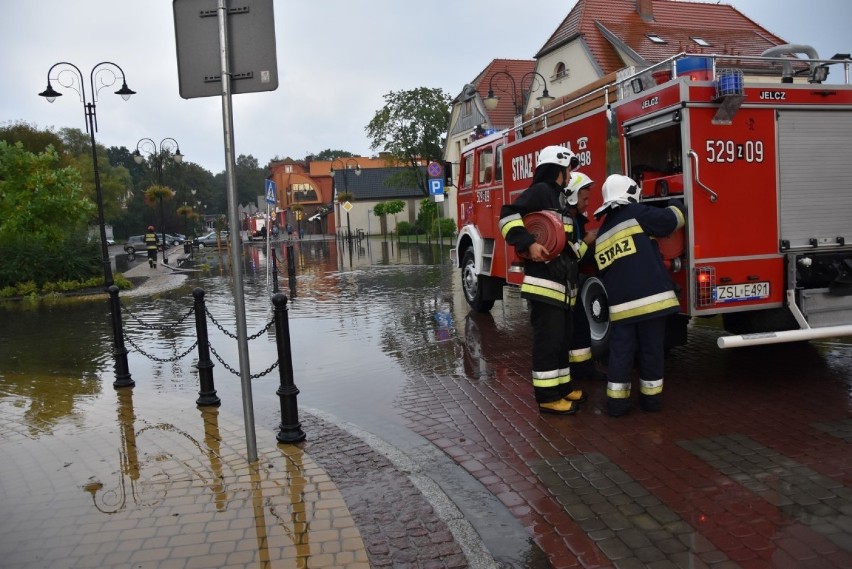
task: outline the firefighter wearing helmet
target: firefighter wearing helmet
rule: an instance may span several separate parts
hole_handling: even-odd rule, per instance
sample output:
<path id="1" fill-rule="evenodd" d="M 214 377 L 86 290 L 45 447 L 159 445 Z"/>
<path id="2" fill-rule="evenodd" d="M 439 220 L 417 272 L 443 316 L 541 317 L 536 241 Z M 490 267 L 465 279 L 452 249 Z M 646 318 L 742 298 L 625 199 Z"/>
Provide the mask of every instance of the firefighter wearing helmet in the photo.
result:
<path id="1" fill-rule="evenodd" d="M 577 251 L 581 268 L 585 265 L 589 266 L 589 272 L 593 272 L 594 259 L 593 246 L 597 230 L 586 231 L 586 212 L 589 202 L 589 195 L 594 184 L 593 180 L 583 173 L 575 171 L 571 173 L 568 183 L 565 187 L 567 208 L 574 220 L 575 247 Z M 601 380 L 606 377 L 596 368 L 591 349 L 591 335 L 588 318 L 584 309 L 580 306 L 576 306 L 573 312 L 573 327 L 571 341 L 569 347 L 569 361 L 572 379 L 589 380 Z M 578 289 L 582 290 L 586 276 L 581 269 L 578 280 Z"/>
<path id="2" fill-rule="evenodd" d="M 157 264 L 157 260 L 158 238 L 155 232 L 155 228 L 149 224 L 144 239 L 148 255 L 149 267 L 156 268 Z"/>
<path id="3" fill-rule="evenodd" d="M 499 226 L 502 236 L 524 259 L 524 277 L 521 287 L 521 296 L 529 300 L 531 324 L 533 328 L 532 377 L 535 398 L 541 412 L 564 415 L 574 414 L 587 396 L 582 390 L 572 388 L 567 349 L 570 341 L 572 325 L 572 309 L 577 291 L 577 252 L 574 246 L 574 224 L 566 206 L 563 186 L 568 183 L 570 171 L 578 166 L 577 158 L 569 149 L 561 146 L 547 146 L 539 152 L 532 185 L 523 192 L 510 204 L 504 205 L 500 212 Z M 549 252 L 524 225 L 524 216 L 539 211 L 551 211 L 561 219 L 565 237 L 563 249 Z"/>
<path id="4" fill-rule="evenodd" d="M 685 217 L 682 203 L 675 202 L 664 208 L 639 203 L 640 191 L 635 181 L 624 175 L 610 175 L 602 186 L 603 205 L 594 212 L 596 219 L 605 216 L 597 235 L 594 255 L 600 277 L 607 291 L 610 322 L 606 410 L 611 417 L 625 415 L 632 407 L 630 396 L 633 365 L 637 363 L 640 382 L 639 405 L 645 411 L 660 411 L 664 371 L 664 345 L 666 317 L 679 311 L 679 302 L 664 264 L 655 238 L 667 236 L 685 225 Z"/>

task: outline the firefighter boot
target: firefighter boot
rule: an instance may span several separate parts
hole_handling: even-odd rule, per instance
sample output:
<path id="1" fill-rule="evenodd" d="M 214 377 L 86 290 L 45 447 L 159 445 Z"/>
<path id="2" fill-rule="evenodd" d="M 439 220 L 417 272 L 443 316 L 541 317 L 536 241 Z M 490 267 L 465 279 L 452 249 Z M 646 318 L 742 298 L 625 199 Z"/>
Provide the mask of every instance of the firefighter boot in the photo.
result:
<path id="1" fill-rule="evenodd" d="M 661 394 L 653 395 L 648 395 L 640 394 L 639 399 L 639 404 L 641 409 L 647 412 L 657 412 L 661 411 Z"/>
<path id="2" fill-rule="evenodd" d="M 626 415 L 631 410 L 632 406 L 630 399 L 624 398 L 617 398 L 607 397 L 606 404 L 606 408 L 607 412 L 610 417 L 618 417 Z"/>
<path id="3" fill-rule="evenodd" d="M 572 402 L 579 404 L 584 402 L 588 399 L 588 395 L 585 391 L 577 389 L 578 390 L 574 390 L 563 396 L 563 399 L 567 401 Z"/>
<path id="4" fill-rule="evenodd" d="M 579 409 L 579 403 L 572 401 L 568 401 L 564 399 L 557 399 L 559 400 L 543 403 L 539 403 L 539 407 L 540 413 L 544 413 L 562 415 L 571 415 L 576 413 Z"/>

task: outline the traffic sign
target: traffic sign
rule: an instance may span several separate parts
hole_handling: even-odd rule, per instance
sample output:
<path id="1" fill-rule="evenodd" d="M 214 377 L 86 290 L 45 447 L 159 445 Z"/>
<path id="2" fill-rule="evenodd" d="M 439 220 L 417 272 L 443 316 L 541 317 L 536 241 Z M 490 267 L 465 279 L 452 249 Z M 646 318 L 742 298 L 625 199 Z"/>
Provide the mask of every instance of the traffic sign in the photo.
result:
<path id="1" fill-rule="evenodd" d="M 265 198 L 267 203 L 271 205 L 275 205 L 277 200 L 276 199 L 276 183 L 272 180 L 266 179 L 266 185 Z"/>
<path id="2" fill-rule="evenodd" d="M 429 182 L 429 192 L 430 196 L 435 196 L 439 195 L 443 196 L 444 192 L 444 180 L 441 178 L 430 178 L 428 184 Z"/>
<path id="3" fill-rule="evenodd" d="M 443 168 L 441 164 L 432 160 L 427 166 L 427 173 L 430 178 L 438 178 L 442 177 L 443 172 Z"/>
<path id="4" fill-rule="evenodd" d="M 349 212 L 353 209 L 354 206 L 348 201 L 346 201 L 342 206 L 344 210 L 348 213 Z"/>

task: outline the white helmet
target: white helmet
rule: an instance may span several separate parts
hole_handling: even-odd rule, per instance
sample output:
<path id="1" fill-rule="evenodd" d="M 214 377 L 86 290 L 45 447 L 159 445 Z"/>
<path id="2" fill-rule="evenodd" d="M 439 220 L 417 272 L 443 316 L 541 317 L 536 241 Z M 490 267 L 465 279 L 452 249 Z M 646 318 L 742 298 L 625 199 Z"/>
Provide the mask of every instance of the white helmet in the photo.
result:
<path id="1" fill-rule="evenodd" d="M 638 185 L 634 180 L 624 175 L 615 174 L 609 176 L 605 181 L 602 187 L 603 204 L 593 213 L 596 218 L 602 215 L 614 204 L 626 205 L 630 203 L 638 203 L 640 192 Z"/>
<path id="2" fill-rule="evenodd" d="M 578 164 L 577 158 L 569 149 L 562 146 L 547 146 L 539 152 L 537 166 L 545 164 L 555 164 L 567 168 L 576 168 Z"/>
<path id="3" fill-rule="evenodd" d="M 586 175 L 580 172 L 572 172 L 565 188 L 566 192 L 568 192 L 567 203 L 572 206 L 577 205 L 578 201 L 578 194 L 580 190 L 590 188 L 594 182 Z"/>

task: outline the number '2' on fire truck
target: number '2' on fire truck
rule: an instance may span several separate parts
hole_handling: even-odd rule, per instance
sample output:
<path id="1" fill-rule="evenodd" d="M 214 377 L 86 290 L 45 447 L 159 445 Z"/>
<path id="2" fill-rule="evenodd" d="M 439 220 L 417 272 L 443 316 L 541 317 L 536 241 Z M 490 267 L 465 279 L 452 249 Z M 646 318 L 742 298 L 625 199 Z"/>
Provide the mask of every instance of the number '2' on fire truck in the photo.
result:
<path id="1" fill-rule="evenodd" d="M 720 56 L 679 55 L 642 71 L 631 67 L 523 117 L 515 127 L 474 141 L 462 150 L 457 187 L 458 238 L 450 256 L 460 269 L 465 298 L 474 311 L 487 311 L 502 297 L 505 285 L 521 285 L 524 264 L 499 234 L 500 208 L 530 186 L 539 150 L 549 145 L 565 145 L 579 157 L 580 170 L 596 182 L 588 212 L 593 212 L 601 203 L 600 188 L 608 174 L 627 174 L 640 184 L 643 203 L 665 207 L 672 198 L 685 202 L 688 220 L 684 229 L 659 244 L 680 301 L 680 314 L 670 318 L 668 345 L 684 344 L 690 318 L 719 315 L 728 333 L 717 340 L 720 348 L 852 335 L 852 143 L 852 86 L 849 82 L 850 60 L 802 59 L 791 57 L 741 57 L 734 66 Z M 591 274 L 582 288 L 577 305 L 588 313 L 596 353 L 604 351 L 609 331 L 605 287 Z M 828 84 L 827 73 L 840 79 Z"/>

